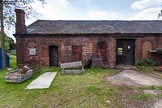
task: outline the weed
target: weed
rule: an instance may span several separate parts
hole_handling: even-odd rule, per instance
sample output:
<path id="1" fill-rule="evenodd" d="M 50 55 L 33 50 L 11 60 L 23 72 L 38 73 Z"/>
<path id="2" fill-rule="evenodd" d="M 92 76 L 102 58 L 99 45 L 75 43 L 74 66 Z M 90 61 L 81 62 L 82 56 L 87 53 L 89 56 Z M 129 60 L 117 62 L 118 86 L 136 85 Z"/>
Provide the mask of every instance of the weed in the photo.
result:
<path id="1" fill-rule="evenodd" d="M 139 94 L 132 95 L 129 97 L 134 98 L 145 100 L 153 97 L 154 96 L 147 94 L 141 93 Z"/>
<path id="2" fill-rule="evenodd" d="M 153 60 L 148 58 L 145 58 L 141 60 L 137 63 L 137 66 L 155 66 L 160 65 L 158 63 Z"/>

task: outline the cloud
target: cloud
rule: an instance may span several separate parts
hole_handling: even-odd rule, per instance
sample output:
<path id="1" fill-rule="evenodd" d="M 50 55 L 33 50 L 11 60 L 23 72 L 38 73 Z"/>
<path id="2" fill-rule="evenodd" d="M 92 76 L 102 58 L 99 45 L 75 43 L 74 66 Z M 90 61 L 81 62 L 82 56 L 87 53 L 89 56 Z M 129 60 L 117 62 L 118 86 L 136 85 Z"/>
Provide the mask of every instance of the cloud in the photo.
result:
<path id="1" fill-rule="evenodd" d="M 61 19 L 59 20 L 63 19 L 67 19 L 65 18 L 69 15 L 68 14 L 71 10 L 70 11 L 69 1 L 67 0 L 54 0 L 52 1 L 48 1 L 44 8 L 42 8 L 38 11 L 42 14 L 41 18 L 44 19 L 46 19 L 51 20 L 49 19 L 53 20 L 52 19 L 54 20 L 59 19 L 57 20 Z"/>
<path id="2" fill-rule="evenodd" d="M 139 0 L 135 2 L 131 5 L 131 8 L 138 10 L 139 8 L 139 10 L 147 8 L 154 6 L 160 6 L 162 4 L 162 0 Z"/>
<path id="3" fill-rule="evenodd" d="M 41 13 L 41 17 L 40 15 L 39 19 L 54 20 L 109 20 L 118 19 L 123 16 L 118 12 L 114 12 L 101 9 L 97 9 L 92 7 L 91 8 L 87 8 L 86 10 L 79 7 L 76 7 L 76 5 L 74 5 L 72 1 L 66 0 L 55 0 L 51 1 L 47 1 L 47 3 L 43 8 L 41 3 L 36 1 L 35 2 L 33 5 L 38 12 Z M 32 21 L 36 21 L 30 19 L 27 24 L 28 26 Z M 90 4 L 89 2 L 88 4 Z M 84 5 L 83 3 L 82 5 Z M 87 1 L 88 3 L 88 0 Z"/>
<path id="4" fill-rule="evenodd" d="M 119 10 L 117 11 L 112 10 L 112 8 L 108 9 L 103 8 L 102 6 L 106 4 L 107 2 L 104 4 L 102 5 L 100 4 L 107 0 L 102 0 L 102 2 L 98 2 L 98 0 L 89 0 L 77 0 L 79 1 L 71 0 L 46 0 L 47 4 L 43 8 L 41 3 L 37 1 L 33 4 L 33 6 L 38 12 L 42 14 L 39 18 L 39 19 L 54 20 L 155 20 L 158 18 L 158 14 L 160 11 L 160 4 L 162 4 L 162 0 L 153 0 L 155 1 L 149 0 L 136 0 L 134 3 L 130 4 L 130 7 L 134 10 L 133 12 L 129 10 L 125 11 L 128 13 L 121 13 L 123 12 Z M 37 19 L 30 19 L 27 24 L 28 25 L 35 21 Z M 98 6 L 95 4 L 99 4 Z M 116 6 L 112 7 L 115 8 L 115 7 Z"/>
<path id="5" fill-rule="evenodd" d="M 129 18 L 127 19 L 132 20 L 159 20 L 158 18 L 158 14 L 159 14 L 161 9 L 160 5 L 162 4 L 162 0 L 153 0 L 155 1 L 151 0 L 137 0 L 139 1 L 135 1 L 131 6 L 131 8 L 137 11 L 138 12 Z"/>
<path id="6" fill-rule="evenodd" d="M 130 17 L 129 20 L 158 20 L 158 13 L 159 13 L 161 8 L 149 8 L 145 9 L 139 12 L 133 16 Z"/>
<path id="7" fill-rule="evenodd" d="M 69 5 L 69 1 L 67 0 L 56 0 L 55 4 L 56 2 L 57 4 L 55 5 L 62 7 L 67 7 Z"/>
<path id="8" fill-rule="evenodd" d="M 122 15 L 120 15 L 120 13 L 110 11 L 96 10 L 91 10 L 87 12 L 86 15 L 86 19 L 93 20 L 114 20 L 120 18 L 122 19 Z"/>

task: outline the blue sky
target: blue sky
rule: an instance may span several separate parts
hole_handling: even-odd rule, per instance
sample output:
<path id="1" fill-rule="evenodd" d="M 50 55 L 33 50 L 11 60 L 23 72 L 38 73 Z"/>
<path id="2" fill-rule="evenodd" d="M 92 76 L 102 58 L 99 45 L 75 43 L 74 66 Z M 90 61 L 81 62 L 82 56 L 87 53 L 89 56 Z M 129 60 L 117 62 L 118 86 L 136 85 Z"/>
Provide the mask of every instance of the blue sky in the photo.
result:
<path id="1" fill-rule="evenodd" d="M 162 0 L 46 0 L 46 6 L 45 4 L 43 9 L 41 2 L 36 1 L 32 4 L 35 10 L 37 10 L 40 14 L 40 16 L 34 19 L 27 20 L 27 25 L 31 24 L 34 21 L 38 19 L 53 20 L 158 20 L 158 12 L 159 14 L 161 8 Z"/>
<path id="2" fill-rule="evenodd" d="M 135 1 L 133 0 L 70 0 L 69 2 L 71 6 L 72 6 L 79 10 L 84 9 L 84 10 L 95 9 L 103 10 L 112 11 L 123 11 L 121 12 L 129 10 L 130 8 L 129 6 Z"/>
<path id="3" fill-rule="evenodd" d="M 41 2 L 36 1 L 32 4 L 35 10 L 37 10 L 40 14 L 40 16 L 38 18 L 27 20 L 27 25 L 31 24 L 34 21 L 38 19 L 53 20 L 158 20 L 158 12 L 159 14 L 161 8 L 162 0 L 46 0 L 46 6 L 45 4 L 43 9 Z"/>

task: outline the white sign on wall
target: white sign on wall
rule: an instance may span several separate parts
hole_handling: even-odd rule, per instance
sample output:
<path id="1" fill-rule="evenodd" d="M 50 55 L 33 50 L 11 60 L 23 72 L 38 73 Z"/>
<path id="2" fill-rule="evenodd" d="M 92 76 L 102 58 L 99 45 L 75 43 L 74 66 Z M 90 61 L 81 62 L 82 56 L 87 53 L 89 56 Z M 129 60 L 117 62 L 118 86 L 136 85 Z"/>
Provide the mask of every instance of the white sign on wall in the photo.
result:
<path id="1" fill-rule="evenodd" d="M 29 55 L 36 55 L 36 48 L 30 48 L 29 51 Z"/>

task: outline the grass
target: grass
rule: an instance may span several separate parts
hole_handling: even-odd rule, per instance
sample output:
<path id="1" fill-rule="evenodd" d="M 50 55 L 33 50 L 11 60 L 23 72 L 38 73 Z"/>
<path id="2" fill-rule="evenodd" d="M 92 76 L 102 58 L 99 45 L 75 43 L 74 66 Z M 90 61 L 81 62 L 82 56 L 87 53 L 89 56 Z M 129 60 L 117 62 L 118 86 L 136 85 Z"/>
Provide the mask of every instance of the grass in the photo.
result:
<path id="1" fill-rule="evenodd" d="M 4 78 L 6 71 L 1 69 L 0 74 L 0 108 L 7 108 L 5 107 L 12 108 L 53 108 L 57 107 L 62 108 L 92 108 L 90 107 L 97 108 L 111 108 L 114 106 L 121 108 L 121 104 L 116 101 L 116 99 L 119 94 L 120 88 L 111 85 L 106 82 L 103 78 L 104 75 L 111 75 L 116 73 L 117 71 L 116 70 L 106 69 L 87 69 L 85 74 L 81 75 L 61 75 L 60 72 L 60 68 L 52 67 L 54 68 L 43 68 L 36 72 L 32 78 L 24 82 L 19 84 L 11 83 L 6 83 Z M 45 71 L 54 71 L 58 72 L 58 73 L 55 79 L 51 85 L 50 88 L 46 89 L 38 90 L 25 90 L 25 88 L 30 82 L 36 78 Z M 15 67 L 14 62 L 15 57 L 13 55 L 11 58 L 11 67 Z M 112 103 L 110 104 L 106 104 L 105 101 L 108 100 Z"/>
<path id="2" fill-rule="evenodd" d="M 112 85 L 105 80 L 105 76 L 107 76 L 115 74 L 119 71 L 111 69 L 99 69 L 101 68 L 95 69 L 86 69 L 86 73 L 81 75 L 61 75 L 60 72 L 60 68 L 56 67 L 51 67 L 53 68 L 42 68 L 35 73 L 32 78 L 29 79 L 24 82 L 19 84 L 11 83 L 6 83 L 4 77 L 7 70 L 0 70 L 0 108 L 123 108 L 123 104 L 122 106 L 123 101 L 118 100 L 122 98 L 122 89 L 123 88 Z M 25 87 L 32 81 L 38 77 L 38 76 L 47 71 L 51 71 L 58 72 L 56 77 L 49 89 L 33 90 L 26 90 Z M 151 95 L 148 95 L 141 92 L 135 94 L 131 93 L 130 94 L 130 95 L 128 91 L 132 91 L 137 88 L 124 87 L 124 93 L 128 94 L 130 97 L 126 98 L 127 99 L 138 101 L 145 100 L 152 97 Z M 139 70 L 153 74 L 159 74 L 158 72 L 154 73 L 153 69 L 150 67 L 139 67 Z M 15 56 L 11 56 L 10 59 L 10 65 L 13 69 L 14 68 L 16 67 Z M 161 86 L 154 86 L 150 87 L 140 88 L 141 91 L 148 89 L 154 89 L 161 90 L 162 88 Z M 109 103 L 105 102 L 107 101 L 111 103 Z"/>
<path id="3" fill-rule="evenodd" d="M 162 79 L 162 73 L 160 72 L 158 72 L 153 69 L 155 67 L 147 66 L 138 66 L 138 70 L 147 74 L 149 74 L 158 78 Z"/>
<path id="4" fill-rule="evenodd" d="M 158 72 L 154 70 L 152 66 L 138 66 L 138 68 L 141 72 L 146 73 L 152 76 L 162 79 L 162 75 L 161 72 Z M 156 96 L 154 95 L 142 93 L 138 94 L 137 94 L 130 96 L 133 98 L 142 99 L 143 101 L 143 99 L 158 98 L 160 97 L 161 99 L 162 95 L 162 94 Z M 162 90 L 162 86 L 153 85 L 151 86 L 140 87 L 139 89 L 144 90 Z"/>
<path id="5" fill-rule="evenodd" d="M 155 96 L 147 94 L 141 93 L 139 94 L 132 95 L 129 97 L 134 98 L 143 100 L 147 100 L 147 99 L 155 97 Z"/>
<path id="6" fill-rule="evenodd" d="M 8 56 L 10 57 L 10 68 L 16 68 L 16 63 L 17 65 L 16 61 L 16 57 L 17 56 L 13 55 Z"/>

